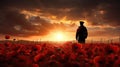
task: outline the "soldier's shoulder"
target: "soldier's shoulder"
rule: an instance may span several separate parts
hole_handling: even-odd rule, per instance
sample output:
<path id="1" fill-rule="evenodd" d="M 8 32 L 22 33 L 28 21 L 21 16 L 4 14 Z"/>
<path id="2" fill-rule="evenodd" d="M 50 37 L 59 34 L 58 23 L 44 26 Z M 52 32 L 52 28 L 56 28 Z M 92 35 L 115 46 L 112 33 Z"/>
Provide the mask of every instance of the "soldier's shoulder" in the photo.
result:
<path id="1" fill-rule="evenodd" d="M 85 26 L 82 27 L 87 28 Z"/>

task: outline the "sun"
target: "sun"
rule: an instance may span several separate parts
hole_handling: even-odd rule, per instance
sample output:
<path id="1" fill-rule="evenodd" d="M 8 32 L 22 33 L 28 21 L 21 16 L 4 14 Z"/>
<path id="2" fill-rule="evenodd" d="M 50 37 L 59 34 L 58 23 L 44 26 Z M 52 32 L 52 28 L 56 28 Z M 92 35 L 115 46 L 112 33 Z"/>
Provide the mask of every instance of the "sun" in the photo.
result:
<path id="1" fill-rule="evenodd" d="M 50 32 L 50 34 L 42 38 L 45 38 L 43 40 L 47 41 L 45 40 L 50 41 L 60 42 L 63 41 L 61 42 L 68 41 L 70 40 L 70 37 L 68 33 L 69 32 L 67 32 L 60 30 L 56 30 L 58 31 L 54 30 Z"/>
<path id="2" fill-rule="evenodd" d="M 53 36 L 52 40 L 55 41 L 65 41 L 66 39 L 66 37 L 64 33 L 60 31 L 58 32 L 54 32 L 52 36 Z"/>
<path id="3" fill-rule="evenodd" d="M 64 37 L 63 33 L 59 32 L 58 31 L 55 35 L 55 37 L 57 40 L 58 41 L 62 41 Z"/>

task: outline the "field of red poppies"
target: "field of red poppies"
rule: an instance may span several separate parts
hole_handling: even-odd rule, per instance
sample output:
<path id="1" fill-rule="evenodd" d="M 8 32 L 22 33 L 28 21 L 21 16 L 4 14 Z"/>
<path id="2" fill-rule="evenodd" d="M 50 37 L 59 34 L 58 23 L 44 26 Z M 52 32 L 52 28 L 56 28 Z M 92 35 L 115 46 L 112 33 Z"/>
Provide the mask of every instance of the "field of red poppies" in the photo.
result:
<path id="1" fill-rule="evenodd" d="M 26 44 L 16 43 L 10 42 L 6 42 L 1 44 L 0 45 L 0 67 L 120 67 L 120 44 L 115 43 L 109 44 L 98 43 L 94 44 L 81 44 L 72 42 L 58 43 L 52 43 L 48 42 L 31 44 L 30 43 Z"/>

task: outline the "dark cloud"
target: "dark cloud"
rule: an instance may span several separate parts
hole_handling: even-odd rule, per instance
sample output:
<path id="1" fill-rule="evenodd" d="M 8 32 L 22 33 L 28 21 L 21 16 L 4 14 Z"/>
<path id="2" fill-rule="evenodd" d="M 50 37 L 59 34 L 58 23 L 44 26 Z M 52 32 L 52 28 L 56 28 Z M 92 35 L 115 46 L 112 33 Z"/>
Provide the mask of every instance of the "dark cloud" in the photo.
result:
<path id="1" fill-rule="evenodd" d="M 46 15 L 46 14 L 49 15 L 54 15 L 58 17 L 56 18 L 60 18 L 66 16 L 67 16 L 67 19 L 72 20 L 79 20 L 84 18 L 85 16 L 91 23 L 92 21 L 94 25 L 95 24 L 99 23 L 98 19 L 93 17 L 95 16 L 93 15 L 96 15 L 104 19 L 100 20 L 103 22 L 108 22 L 109 25 L 109 22 L 116 23 L 118 25 L 120 20 L 119 19 L 119 15 L 120 17 L 119 13 L 120 9 L 119 2 L 118 0 L 105 0 L 107 1 L 103 0 L 49 0 L 51 1 L 45 0 L 18 0 L 20 1 L 16 0 L 2 0 L 0 4 L 1 4 L 1 7 L 12 7 L 20 9 L 29 10 L 40 9 L 43 14 Z M 98 14 L 94 13 L 97 11 L 100 11 L 98 10 L 102 10 L 106 12 L 104 15 L 105 16 L 102 16 Z M 69 9 L 67 12 L 66 9 Z M 112 25 L 111 23 L 110 25 Z"/>
<path id="2" fill-rule="evenodd" d="M 54 28 L 52 26 L 52 24 L 51 24 L 44 19 L 39 18 L 41 17 L 37 17 L 32 21 L 39 21 L 39 24 L 38 22 L 39 25 L 35 25 L 31 22 L 30 22 L 25 18 L 26 16 L 25 15 L 20 13 L 20 12 L 16 10 L 11 10 L 5 9 L 0 12 L 1 16 L 0 21 L 1 19 L 0 24 L 0 31 L 1 29 L 0 34 L 8 34 L 16 36 L 23 36 L 24 38 L 24 36 L 39 35 L 44 35 L 48 33 L 49 33 L 49 29 L 50 29 Z"/>
<path id="3" fill-rule="evenodd" d="M 0 12 L 0 34 L 7 34 L 15 36 L 26 37 L 28 37 L 32 35 L 33 36 L 43 36 L 49 34 L 50 30 L 57 29 L 55 30 L 60 29 L 65 30 L 66 26 L 65 25 L 61 23 L 62 24 L 56 23 L 49 23 L 51 22 L 47 19 L 43 18 L 39 16 L 32 16 L 28 19 L 27 19 L 25 14 L 22 14 L 19 10 L 13 9 L 9 9 L 9 8 L 7 9 L 2 9 Z"/>
<path id="4" fill-rule="evenodd" d="M 119 36 L 120 32 L 120 27 L 106 27 L 102 28 L 98 27 L 94 27 L 92 28 L 88 28 L 89 32 L 89 36 L 92 37 L 96 36 L 99 37 L 103 37 L 101 36 L 105 37 L 109 37 L 114 36 L 114 37 Z"/>
<path id="5" fill-rule="evenodd" d="M 106 23 L 107 22 L 111 24 L 109 25 L 120 26 L 120 22 L 119 24 L 120 20 L 119 17 L 120 19 L 120 13 L 119 15 L 120 9 L 119 2 L 118 1 L 116 2 L 112 1 L 111 4 L 110 2 L 108 8 L 107 6 L 105 10 L 107 11 L 105 15 L 104 14 L 104 19 L 107 19 Z"/>
<path id="6" fill-rule="evenodd" d="M 35 17 L 33 21 L 31 22 L 26 19 L 26 15 L 21 13 L 22 10 L 32 11 L 41 10 L 39 11 L 42 15 L 43 16 L 47 17 L 51 15 L 56 16 L 56 19 L 60 19 L 66 16 L 66 19 L 71 20 L 78 20 L 87 19 L 91 25 L 109 25 L 114 27 L 114 26 L 119 29 L 120 23 L 120 16 L 119 12 L 120 12 L 119 0 L 1 0 L 0 3 L 0 30 L 1 30 L 0 34 L 9 34 L 18 36 L 22 36 L 39 35 L 44 35 L 49 33 L 49 29 L 58 28 L 68 28 L 63 24 L 53 24 L 46 20 L 47 19 L 42 18 L 39 16 Z M 39 25 L 35 25 L 36 22 Z"/>
<path id="7" fill-rule="evenodd" d="M 91 0 L 93 1 L 89 0 L 52 0 L 49 2 L 46 0 L 41 0 L 43 8 L 44 8 L 43 11 L 44 14 L 53 15 L 57 16 L 57 18 L 61 18 L 62 17 L 67 16 L 67 19 L 70 20 L 80 20 L 85 18 L 89 21 L 90 21 L 89 23 L 93 25 L 103 25 L 105 24 L 113 26 L 119 26 L 120 24 L 119 25 L 120 20 L 119 19 L 120 15 L 119 14 L 120 10 L 119 1 L 117 0 L 105 0 L 107 1 L 99 0 Z M 105 13 L 101 13 L 102 10 Z M 68 10 L 65 9 L 70 9 Z"/>

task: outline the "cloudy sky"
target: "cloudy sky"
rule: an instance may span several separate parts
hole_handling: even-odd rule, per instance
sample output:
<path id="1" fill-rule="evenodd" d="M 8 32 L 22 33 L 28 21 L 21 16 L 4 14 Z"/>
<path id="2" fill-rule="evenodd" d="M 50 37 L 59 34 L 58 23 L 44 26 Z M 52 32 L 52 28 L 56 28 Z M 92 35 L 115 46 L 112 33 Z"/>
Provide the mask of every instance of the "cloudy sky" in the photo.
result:
<path id="1" fill-rule="evenodd" d="M 120 8 L 119 4 L 120 4 L 119 0 L 1 0 L 0 5 L 0 39 L 4 39 L 4 35 L 9 35 L 13 37 L 14 38 L 22 39 L 35 40 L 41 39 L 42 40 L 53 40 L 51 39 L 55 36 L 52 34 L 58 33 L 56 32 L 61 32 L 63 33 L 66 40 L 75 40 L 75 36 L 76 30 L 77 29 L 79 25 L 79 21 L 81 20 L 85 21 L 85 26 L 87 27 L 88 31 L 89 34 L 88 39 L 92 39 L 97 38 L 95 39 L 104 38 L 110 38 L 119 37 L 120 35 Z"/>

